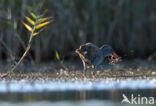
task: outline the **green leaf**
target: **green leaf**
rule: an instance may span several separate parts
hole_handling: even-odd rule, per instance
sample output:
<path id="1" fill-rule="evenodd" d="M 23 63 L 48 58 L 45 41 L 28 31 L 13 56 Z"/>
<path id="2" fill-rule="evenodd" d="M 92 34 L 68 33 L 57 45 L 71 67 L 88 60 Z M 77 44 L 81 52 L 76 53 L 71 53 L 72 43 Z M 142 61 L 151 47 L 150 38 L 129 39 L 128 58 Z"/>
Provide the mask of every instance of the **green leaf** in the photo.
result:
<path id="1" fill-rule="evenodd" d="M 35 22 L 31 19 L 29 17 L 25 16 L 25 17 L 27 20 L 29 22 L 33 25 L 35 25 Z"/>
<path id="2" fill-rule="evenodd" d="M 34 32 L 32 36 L 35 36 L 39 34 L 39 32 L 35 32 L 35 34 Z"/>
<path id="3" fill-rule="evenodd" d="M 38 29 L 47 25 L 48 24 L 52 22 L 53 21 L 48 21 L 37 25 L 35 28 Z"/>
<path id="4" fill-rule="evenodd" d="M 11 55 L 11 60 L 14 61 L 15 60 L 15 56 L 11 54 L 10 57 Z"/>
<path id="5" fill-rule="evenodd" d="M 24 26 L 31 32 L 33 32 L 33 30 L 30 26 L 23 22 Z"/>
<path id="6" fill-rule="evenodd" d="M 34 33 L 33 36 L 36 36 L 37 35 L 45 29 L 45 27 L 39 30 L 39 31 Z"/>
<path id="7" fill-rule="evenodd" d="M 45 18 L 40 18 L 38 22 L 41 23 L 47 20 L 53 18 L 51 17 L 47 17 Z"/>
<path id="8" fill-rule="evenodd" d="M 37 16 L 32 12 L 30 12 L 30 15 L 35 19 L 37 19 Z"/>
<path id="9" fill-rule="evenodd" d="M 15 19 L 13 25 L 15 30 L 16 28 L 17 30 L 17 23 Z"/>
<path id="10" fill-rule="evenodd" d="M 56 55 L 57 60 L 60 60 L 60 57 L 57 51 L 56 51 L 55 55 Z"/>

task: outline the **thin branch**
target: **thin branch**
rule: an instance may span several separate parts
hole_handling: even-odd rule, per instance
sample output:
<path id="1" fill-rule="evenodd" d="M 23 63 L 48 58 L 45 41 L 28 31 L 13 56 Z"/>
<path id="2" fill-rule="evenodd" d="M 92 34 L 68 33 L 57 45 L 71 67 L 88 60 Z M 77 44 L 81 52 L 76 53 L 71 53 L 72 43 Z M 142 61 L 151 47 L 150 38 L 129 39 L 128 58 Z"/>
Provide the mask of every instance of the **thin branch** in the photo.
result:
<path id="1" fill-rule="evenodd" d="M 2 78 L 6 77 L 17 68 L 28 53 L 31 47 L 31 44 L 33 36 L 36 36 L 34 34 L 37 33 L 36 35 L 40 32 L 36 33 L 38 32 L 35 32 L 36 29 L 40 29 L 40 28 L 45 26 L 50 23 L 52 22 L 50 21 L 49 21 L 42 23 L 37 24 L 37 25 L 35 24 L 39 22 L 39 18 L 38 20 L 37 18 L 35 22 L 29 19 L 28 18 L 27 16 L 26 18 L 29 23 L 33 23 L 32 22 L 34 23 L 34 25 L 32 29 L 30 26 L 23 22 L 24 26 L 30 31 L 31 31 L 31 32 L 28 44 L 26 49 L 25 50 L 25 51 L 20 59 L 16 65 L 7 72 L 1 75 L 0 76 Z M 43 29 L 39 30 L 42 31 L 42 30 Z"/>
<path id="2" fill-rule="evenodd" d="M 33 32 L 32 31 L 29 39 L 28 45 L 24 53 L 16 65 L 9 71 L 1 75 L 0 76 L 2 78 L 6 77 L 17 68 L 27 54 L 30 49 L 32 40 L 33 34 L 35 30 L 35 26 L 34 25 Z"/>
<path id="3" fill-rule="evenodd" d="M 26 49 L 26 47 L 23 41 L 19 35 L 19 33 L 18 35 L 16 31 L 16 36 L 19 41 L 24 49 Z M 33 65 L 35 65 L 35 62 L 34 62 L 32 57 L 29 53 L 28 56 L 30 58 L 32 66 Z"/>

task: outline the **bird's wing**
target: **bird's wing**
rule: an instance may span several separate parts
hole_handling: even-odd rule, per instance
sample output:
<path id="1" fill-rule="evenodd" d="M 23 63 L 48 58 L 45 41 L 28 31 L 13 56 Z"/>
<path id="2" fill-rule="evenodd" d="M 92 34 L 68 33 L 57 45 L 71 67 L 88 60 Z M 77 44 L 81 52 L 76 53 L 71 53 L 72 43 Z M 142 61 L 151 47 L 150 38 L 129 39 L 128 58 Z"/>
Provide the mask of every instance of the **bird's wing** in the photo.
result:
<path id="1" fill-rule="evenodd" d="M 95 55 L 91 61 L 91 63 L 95 65 L 96 66 L 97 66 L 101 64 L 103 60 L 102 52 L 100 50 L 98 51 L 97 51 Z"/>
<path id="2" fill-rule="evenodd" d="M 88 60 L 88 52 L 87 51 L 83 51 L 80 49 L 76 49 L 76 53 L 78 53 L 78 54 L 82 60 L 83 61 L 84 61 L 90 66 L 92 66 L 91 62 L 92 61 Z"/>
<path id="3" fill-rule="evenodd" d="M 91 64 L 95 65 L 95 61 L 96 62 L 95 60 L 99 57 L 100 54 L 101 56 L 100 52 L 101 54 L 101 50 L 97 47 L 99 46 L 95 46 L 97 45 L 91 43 L 87 43 L 87 44 L 81 46 L 82 50 L 83 50 L 84 56 Z"/>

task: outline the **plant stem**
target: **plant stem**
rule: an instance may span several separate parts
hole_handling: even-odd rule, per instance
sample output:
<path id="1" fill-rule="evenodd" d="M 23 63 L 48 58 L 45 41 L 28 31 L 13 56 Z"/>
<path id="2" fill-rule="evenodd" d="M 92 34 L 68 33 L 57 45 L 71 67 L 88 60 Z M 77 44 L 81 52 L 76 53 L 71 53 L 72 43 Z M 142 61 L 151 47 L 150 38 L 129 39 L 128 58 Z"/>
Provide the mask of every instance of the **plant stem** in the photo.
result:
<path id="1" fill-rule="evenodd" d="M 20 59 L 16 65 L 9 71 L 1 75 L 0 76 L 2 78 L 6 77 L 17 68 L 27 54 L 30 49 L 33 35 L 35 30 L 35 26 L 34 25 L 33 32 L 32 31 L 29 39 L 28 45 L 25 51 Z"/>

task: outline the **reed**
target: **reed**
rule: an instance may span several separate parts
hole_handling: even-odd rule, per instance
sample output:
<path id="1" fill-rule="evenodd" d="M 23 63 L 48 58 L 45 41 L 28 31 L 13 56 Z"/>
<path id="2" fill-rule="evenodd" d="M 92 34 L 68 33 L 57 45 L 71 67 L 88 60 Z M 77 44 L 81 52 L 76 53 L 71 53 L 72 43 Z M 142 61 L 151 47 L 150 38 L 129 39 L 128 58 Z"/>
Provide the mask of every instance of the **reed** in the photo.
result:
<path id="1" fill-rule="evenodd" d="M 50 19 L 51 19 L 51 17 L 47 17 L 43 18 L 44 15 L 38 15 L 38 16 L 31 12 L 30 15 L 31 15 L 33 19 L 32 19 L 27 16 L 25 16 L 26 20 L 30 23 L 28 24 L 27 25 L 24 21 L 23 24 L 27 29 L 27 30 L 31 32 L 30 35 L 27 47 L 26 47 L 25 51 L 22 56 L 16 64 L 7 72 L 1 75 L 0 76 L 2 78 L 3 78 L 7 76 L 17 68 L 21 63 L 28 53 L 31 47 L 31 42 L 32 44 L 33 37 L 37 35 L 45 29 L 45 26 L 52 22 Z M 15 58 L 16 57 L 12 56 L 13 60 L 15 60 Z"/>
<path id="2" fill-rule="evenodd" d="M 21 25 L 21 20 L 23 20 L 25 15 L 29 15 L 26 10 L 32 11 L 35 13 L 41 12 L 41 14 L 44 9 L 48 11 L 46 15 L 55 17 L 55 23 L 50 25 L 46 30 L 42 32 L 43 36 L 38 36 L 34 42 L 30 51 L 31 57 L 37 61 L 34 62 L 43 61 L 52 61 L 55 57 L 55 49 L 64 57 L 72 58 L 74 56 L 70 55 L 80 44 L 87 42 L 91 42 L 96 43 L 99 47 L 105 43 L 112 45 L 115 50 L 119 52 L 117 53 L 122 56 L 126 55 L 125 58 L 134 58 L 139 57 L 146 58 L 155 52 L 156 48 L 156 42 L 155 44 L 156 35 L 155 37 L 156 31 L 155 29 L 156 25 L 155 21 L 156 19 L 156 15 L 155 0 L 45 0 L 47 1 L 39 0 L 0 0 L 0 38 L 7 46 L 11 51 L 15 57 L 21 57 L 22 53 L 24 52 L 24 48 L 21 44 L 20 38 L 25 46 L 28 39 L 26 30 L 22 24 Z M 6 48 L 3 44 L 0 43 L 0 60 L 4 61 L 10 59 L 10 55 Z"/>

